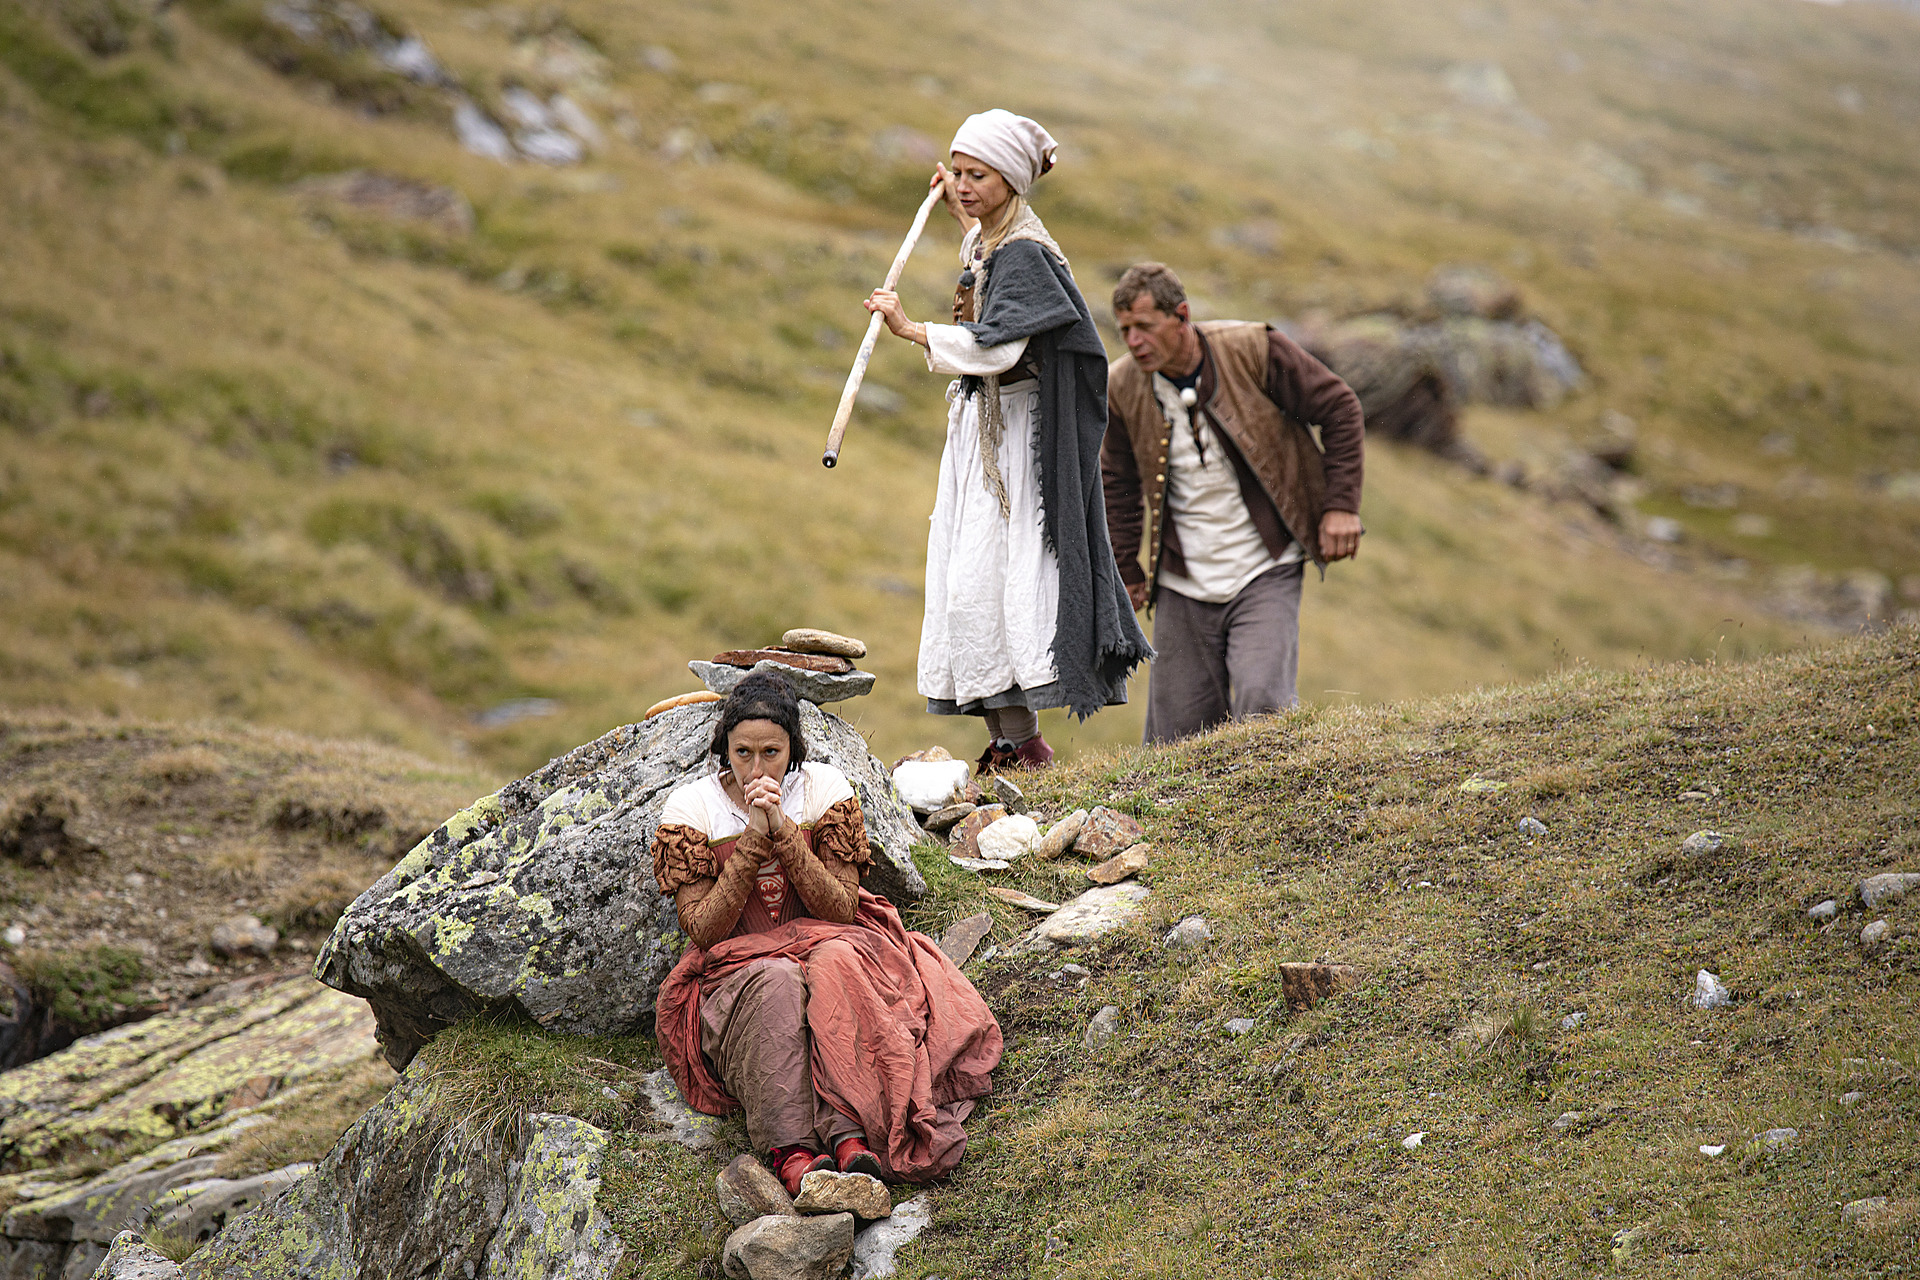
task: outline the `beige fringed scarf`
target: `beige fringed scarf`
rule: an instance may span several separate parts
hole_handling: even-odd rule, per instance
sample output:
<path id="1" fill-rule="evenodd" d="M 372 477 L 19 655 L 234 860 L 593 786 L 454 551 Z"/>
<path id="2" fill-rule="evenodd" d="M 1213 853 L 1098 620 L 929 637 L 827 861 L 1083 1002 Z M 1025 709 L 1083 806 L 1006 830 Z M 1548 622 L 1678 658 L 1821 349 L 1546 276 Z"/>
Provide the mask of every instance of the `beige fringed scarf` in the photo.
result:
<path id="1" fill-rule="evenodd" d="M 1000 399 L 999 374 L 989 374 L 982 377 L 980 447 L 984 486 L 998 503 L 1003 519 L 1011 519 L 1010 505 L 997 455 L 1005 430 Z M 970 269 L 974 274 L 972 315 L 964 318 L 977 319 L 984 314 L 990 255 L 985 254 L 981 246 L 980 224 L 976 223 L 963 240 L 960 256 L 963 270 Z M 1000 246 L 1015 240 L 1030 240 L 1040 244 L 1071 272 L 1069 260 L 1030 207 L 1023 207 L 1014 224 L 1000 240 Z"/>

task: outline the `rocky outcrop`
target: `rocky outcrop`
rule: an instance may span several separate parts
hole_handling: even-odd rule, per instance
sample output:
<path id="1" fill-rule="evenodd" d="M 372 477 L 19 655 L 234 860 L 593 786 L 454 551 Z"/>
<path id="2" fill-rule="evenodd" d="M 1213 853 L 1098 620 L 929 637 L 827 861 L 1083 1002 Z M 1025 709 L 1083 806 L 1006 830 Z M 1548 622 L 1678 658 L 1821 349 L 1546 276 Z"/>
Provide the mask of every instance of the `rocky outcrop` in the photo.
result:
<path id="1" fill-rule="evenodd" d="M 367 998 L 375 1011 L 383 1050 L 398 1069 L 444 1026 L 482 1009 L 515 1008 L 552 1030 L 589 1035 L 625 1034 L 649 1027 L 657 988 L 685 944 L 671 902 L 660 897 L 648 853 L 661 808 L 671 789 L 714 768 L 708 751 L 720 704 L 702 703 L 670 709 L 645 722 L 616 729 L 449 818 L 348 909 L 318 957 L 314 974 L 334 988 Z M 848 776 L 863 806 L 874 859 L 867 886 L 905 906 L 926 892 L 909 852 L 918 830 L 858 731 L 810 702 L 801 702 L 802 728 L 810 758 L 833 764 Z"/>
<path id="2" fill-rule="evenodd" d="M 108 1151 L 118 1143 L 169 1140 L 211 1126 L 245 1108 L 260 1106 L 311 1076 L 366 1059 L 372 1048 L 373 1019 L 366 1004 L 299 976 L 266 984 L 236 983 L 191 1008 L 170 1012 L 82 1039 L 62 1051 L 0 1075 L 0 1137 L 10 1169 L 54 1162 L 76 1153 Z"/>
<path id="3" fill-rule="evenodd" d="M 179 1266 L 148 1246 L 131 1232 L 122 1232 L 113 1242 L 110 1250 L 98 1269 L 93 1274 L 93 1280 L 176 1280 L 181 1274 Z"/>
<path id="4" fill-rule="evenodd" d="M 351 1127 L 316 1170 L 278 1198 L 241 1218 L 190 1259 L 181 1270 L 187 1279 L 336 1280 L 351 1276 L 468 1277 L 485 1280 L 606 1280 L 619 1265 L 625 1249 L 597 1201 L 608 1135 L 574 1116 L 535 1114 L 505 1132 L 453 1125 L 433 1101 L 434 1081 L 409 1075 Z"/>

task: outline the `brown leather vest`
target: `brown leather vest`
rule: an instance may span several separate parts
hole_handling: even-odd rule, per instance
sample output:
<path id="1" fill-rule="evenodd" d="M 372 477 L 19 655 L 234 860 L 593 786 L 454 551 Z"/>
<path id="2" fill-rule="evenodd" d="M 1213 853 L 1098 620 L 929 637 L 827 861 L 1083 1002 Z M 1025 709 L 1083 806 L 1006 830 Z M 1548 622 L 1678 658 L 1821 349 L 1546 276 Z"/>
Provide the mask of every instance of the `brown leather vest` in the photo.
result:
<path id="1" fill-rule="evenodd" d="M 1224 320 L 1196 322 L 1209 370 L 1200 385 L 1201 398 L 1191 412 L 1206 414 L 1212 425 L 1237 449 L 1289 530 L 1312 560 L 1325 567 L 1316 538 L 1325 500 L 1325 469 L 1320 447 L 1308 428 L 1285 415 L 1265 394 L 1269 352 L 1267 327 L 1262 323 Z M 1148 583 L 1157 580 L 1166 519 L 1166 470 L 1171 428 L 1153 392 L 1151 376 L 1141 371 L 1129 353 L 1110 364 L 1108 397 L 1126 426 L 1141 479 L 1147 521 Z"/>

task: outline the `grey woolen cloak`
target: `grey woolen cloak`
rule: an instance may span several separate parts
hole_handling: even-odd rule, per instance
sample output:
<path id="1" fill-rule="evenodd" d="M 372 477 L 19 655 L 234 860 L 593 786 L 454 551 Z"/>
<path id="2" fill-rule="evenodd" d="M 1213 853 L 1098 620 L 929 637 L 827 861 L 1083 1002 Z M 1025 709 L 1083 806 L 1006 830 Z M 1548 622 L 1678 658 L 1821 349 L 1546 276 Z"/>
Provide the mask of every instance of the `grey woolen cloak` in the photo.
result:
<path id="1" fill-rule="evenodd" d="M 1065 705 L 1081 720 L 1104 706 L 1126 703 L 1126 680 L 1137 663 L 1153 658 L 1115 564 L 1107 532 L 1099 459 L 1107 424 L 1107 354 L 1087 306 L 1065 264 L 1034 240 L 1016 239 L 1004 244 L 987 260 L 987 288 L 975 322 L 962 322 L 984 346 L 1025 339 L 1040 365 L 1039 426 L 1033 436 L 1039 471 L 1044 537 L 1060 568 L 1059 601 L 1052 652 Z M 968 378 L 963 390 L 976 394 L 981 380 Z"/>

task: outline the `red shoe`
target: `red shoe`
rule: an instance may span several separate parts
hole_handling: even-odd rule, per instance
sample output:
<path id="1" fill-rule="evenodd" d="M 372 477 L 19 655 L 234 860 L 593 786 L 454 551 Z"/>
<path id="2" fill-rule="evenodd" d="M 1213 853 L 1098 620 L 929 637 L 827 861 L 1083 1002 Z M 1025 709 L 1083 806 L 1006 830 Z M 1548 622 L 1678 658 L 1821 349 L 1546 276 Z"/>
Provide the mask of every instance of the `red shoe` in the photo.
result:
<path id="1" fill-rule="evenodd" d="M 1016 767 L 1018 762 L 1016 749 L 1009 743 L 1002 740 L 992 740 L 976 763 L 976 776 L 984 776 L 1001 770 Z"/>
<path id="2" fill-rule="evenodd" d="M 884 1166 L 866 1144 L 862 1135 L 855 1135 L 844 1139 L 836 1145 L 835 1156 L 840 1172 L 864 1174 L 883 1181 L 885 1176 Z"/>
<path id="3" fill-rule="evenodd" d="M 1033 738 L 1015 748 L 1015 767 L 1036 769 L 1048 767 L 1054 759 L 1054 753 L 1041 735 L 1036 734 Z"/>
<path id="4" fill-rule="evenodd" d="M 807 1173 L 819 1170 L 833 1171 L 837 1166 L 833 1157 L 804 1146 L 796 1145 L 776 1149 L 770 1153 L 770 1159 L 777 1174 L 791 1195 L 796 1197 L 800 1194 L 802 1180 Z"/>

